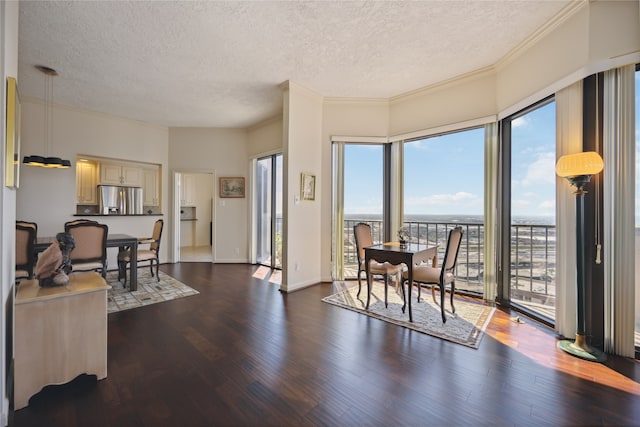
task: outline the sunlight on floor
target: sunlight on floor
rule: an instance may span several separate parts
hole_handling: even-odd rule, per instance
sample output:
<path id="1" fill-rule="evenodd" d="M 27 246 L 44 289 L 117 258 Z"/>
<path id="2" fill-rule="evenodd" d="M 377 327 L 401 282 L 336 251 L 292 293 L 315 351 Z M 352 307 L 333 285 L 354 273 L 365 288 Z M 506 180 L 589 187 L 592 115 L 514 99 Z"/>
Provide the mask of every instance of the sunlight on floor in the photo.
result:
<path id="1" fill-rule="evenodd" d="M 268 279 L 270 283 L 280 285 L 282 277 L 281 270 L 274 269 L 264 266 L 259 266 L 255 272 L 254 271 L 253 277 L 263 280 Z"/>
<path id="2" fill-rule="evenodd" d="M 533 325 L 535 321 L 522 317 L 525 323 L 516 323 L 505 313 L 497 311 L 485 333 L 504 345 L 516 350 L 540 365 L 567 374 L 640 396 L 640 384 L 604 364 L 584 360 L 566 353 L 557 348 L 557 339 Z M 630 363 L 638 363 L 636 360 Z"/>

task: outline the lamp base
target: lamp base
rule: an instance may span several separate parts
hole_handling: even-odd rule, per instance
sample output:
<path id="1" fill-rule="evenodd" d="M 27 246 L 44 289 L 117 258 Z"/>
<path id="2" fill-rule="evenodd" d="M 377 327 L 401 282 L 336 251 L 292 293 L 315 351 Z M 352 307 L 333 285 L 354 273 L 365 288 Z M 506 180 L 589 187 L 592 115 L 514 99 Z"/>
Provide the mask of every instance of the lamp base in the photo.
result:
<path id="1" fill-rule="evenodd" d="M 558 342 L 557 347 L 562 350 L 577 357 L 587 360 L 597 362 L 602 362 L 606 361 L 606 354 L 597 349 L 588 346 L 584 336 L 576 334 L 576 341 L 564 340 Z"/>

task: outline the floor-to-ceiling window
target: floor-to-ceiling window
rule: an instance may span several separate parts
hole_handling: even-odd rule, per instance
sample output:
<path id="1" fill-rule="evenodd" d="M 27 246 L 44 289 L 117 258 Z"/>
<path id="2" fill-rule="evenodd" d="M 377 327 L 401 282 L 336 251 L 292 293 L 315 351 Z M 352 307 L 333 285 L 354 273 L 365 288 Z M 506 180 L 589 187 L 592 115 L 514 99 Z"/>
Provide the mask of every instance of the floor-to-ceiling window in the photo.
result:
<path id="1" fill-rule="evenodd" d="M 552 323 L 555 316 L 555 265 L 556 261 L 555 246 L 555 187 L 556 127 L 555 100 L 549 99 L 505 120 L 505 128 L 509 130 L 505 144 L 509 144 L 510 158 L 510 185 L 509 202 L 511 219 L 509 241 L 510 245 L 509 276 L 509 297 L 512 304 L 523 307 Z"/>
<path id="2" fill-rule="evenodd" d="M 256 257 L 257 263 L 274 268 L 281 268 L 282 242 L 282 182 L 283 159 L 281 153 L 258 159 L 256 163 Z"/>
<path id="3" fill-rule="evenodd" d="M 422 243 L 437 243 L 439 247 L 439 259 L 441 260 L 446 246 L 447 232 L 457 225 L 462 225 L 464 233 L 456 269 L 456 289 L 482 293 L 483 289 L 483 261 L 484 223 L 483 219 L 484 199 L 484 128 L 476 128 L 404 142 L 403 210 L 404 214 L 403 226 L 409 229 L 413 240 Z"/>
<path id="4" fill-rule="evenodd" d="M 344 144 L 344 198 L 343 202 L 344 222 L 344 278 L 357 278 L 357 257 L 353 232 L 353 226 L 359 222 L 365 222 L 371 225 L 373 243 L 380 243 L 384 241 L 385 231 L 385 166 L 387 147 L 383 144 Z"/>

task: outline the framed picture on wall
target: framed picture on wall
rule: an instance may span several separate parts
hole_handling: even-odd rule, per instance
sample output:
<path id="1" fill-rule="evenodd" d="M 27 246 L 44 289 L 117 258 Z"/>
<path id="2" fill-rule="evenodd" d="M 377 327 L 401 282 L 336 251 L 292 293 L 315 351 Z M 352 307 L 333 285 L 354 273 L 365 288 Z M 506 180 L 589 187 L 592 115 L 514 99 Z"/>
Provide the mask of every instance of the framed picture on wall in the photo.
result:
<path id="1" fill-rule="evenodd" d="M 316 176 L 312 174 L 308 173 L 301 173 L 301 200 L 314 201 L 315 199 L 315 194 Z"/>
<path id="2" fill-rule="evenodd" d="M 5 186 L 14 188 L 18 188 L 19 184 L 20 152 L 20 102 L 17 88 L 16 79 L 12 77 L 7 77 L 6 86 L 6 136 L 5 157 L 6 161 L 5 166 Z"/>
<path id="3" fill-rule="evenodd" d="M 219 177 L 219 198 L 245 198 L 245 177 Z"/>

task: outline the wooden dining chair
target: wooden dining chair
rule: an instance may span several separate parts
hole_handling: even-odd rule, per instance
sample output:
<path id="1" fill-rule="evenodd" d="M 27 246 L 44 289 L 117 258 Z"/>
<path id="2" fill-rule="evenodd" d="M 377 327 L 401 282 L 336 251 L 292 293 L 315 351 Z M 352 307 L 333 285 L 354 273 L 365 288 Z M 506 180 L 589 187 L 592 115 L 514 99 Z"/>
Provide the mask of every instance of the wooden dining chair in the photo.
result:
<path id="1" fill-rule="evenodd" d="M 137 262 L 139 266 L 141 262 L 149 262 L 149 266 L 152 278 L 154 276 L 153 269 L 154 262 L 156 267 L 156 271 L 155 275 L 159 283 L 159 253 L 164 221 L 160 219 L 155 222 L 152 235 L 151 237 L 138 238 L 138 245 L 149 245 L 147 249 L 142 249 L 138 246 L 137 253 Z M 118 259 L 119 280 L 124 280 L 124 284 L 126 285 L 126 268 L 131 260 L 131 251 L 128 247 L 118 253 Z"/>
<path id="2" fill-rule="evenodd" d="M 418 284 L 418 301 L 420 301 L 421 284 L 431 285 L 432 296 L 435 303 L 435 286 L 438 286 L 440 291 L 440 302 L 441 314 L 443 323 L 446 323 L 446 318 L 444 306 L 446 286 L 450 284 L 450 302 L 452 310 L 455 314 L 454 300 L 455 286 L 455 268 L 458 254 L 463 234 L 463 230 L 461 226 L 455 226 L 449 233 L 442 266 L 439 268 L 426 265 L 421 265 L 413 267 L 413 282 Z M 403 275 L 403 280 L 409 280 L 406 271 Z M 409 299 L 411 296 L 412 282 L 409 286 Z"/>
<path id="3" fill-rule="evenodd" d="M 32 222 L 22 221 L 16 221 L 15 250 L 15 279 L 32 279 L 34 274 L 35 258 L 35 252 L 34 248 L 37 237 L 37 224 Z"/>
<path id="4" fill-rule="evenodd" d="M 72 266 L 72 272 L 97 271 L 101 273 L 102 277 L 106 277 L 107 263 L 107 253 L 106 244 L 108 232 L 108 225 L 88 220 L 81 221 L 77 220 L 65 223 L 65 232 L 69 233 L 73 238 L 75 243 L 75 247 L 69 254 Z"/>
<path id="5" fill-rule="evenodd" d="M 358 291 L 357 296 L 359 296 L 361 291 L 361 273 L 364 272 L 366 276 L 365 253 L 364 248 L 373 245 L 371 229 L 369 224 L 360 222 L 354 226 L 354 234 L 357 252 L 358 264 Z M 389 276 L 396 276 L 396 289 L 401 283 L 401 277 L 403 269 L 402 265 L 393 265 L 387 262 L 381 263 L 371 260 L 369 267 L 370 274 L 383 276 L 385 285 L 385 307 L 388 307 L 387 295 L 388 281 Z M 404 298 L 404 288 L 403 290 L 403 300 Z"/>

